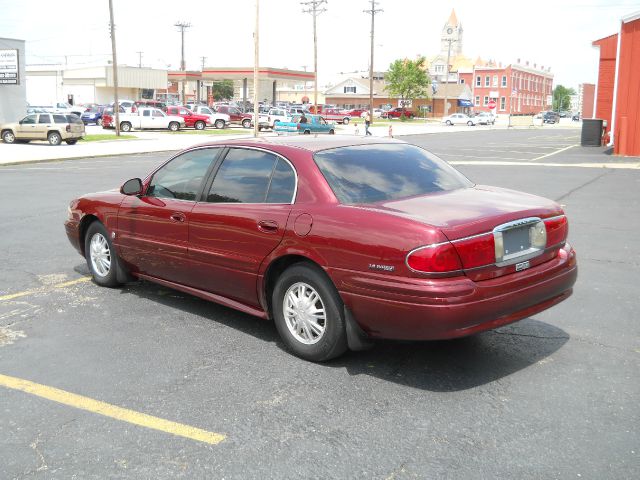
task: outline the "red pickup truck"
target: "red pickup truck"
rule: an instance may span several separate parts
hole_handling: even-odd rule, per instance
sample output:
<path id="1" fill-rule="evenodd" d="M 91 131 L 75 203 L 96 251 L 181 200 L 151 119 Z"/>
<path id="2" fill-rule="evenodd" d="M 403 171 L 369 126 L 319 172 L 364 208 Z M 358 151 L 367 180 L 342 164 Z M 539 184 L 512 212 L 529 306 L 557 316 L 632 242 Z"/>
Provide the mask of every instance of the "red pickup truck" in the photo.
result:
<path id="1" fill-rule="evenodd" d="M 241 125 L 245 128 L 251 128 L 253 121 L 253 115 L 251 114 L 244 113 L 239 109 L 235 107 L 225 105 L 221 105 L 214 108 L 217 113 L 221 113 L 229 115 L 230 124 L 237 124 Z"/>
<path id="2" fill-rule="evenodd" d="M 346 125 L 349 124 L 351 118 L 349 114 L 345 113 L 343 110 L 335 108 L 327 108 L 323 110 L 322 115 L 326 121 L 332 121 Z"/>
<path id="3" fill-rule="evenodd" d="M 185 127 L 192 127 L 198 130 L 204 130 L 208 124 L 210 126 L 210 117 L 206 115 L 195 114 L 183 106 L 168 106 L 163 110 L 169 115 L 178 116 L 183 118 L 185 121 Z"/>

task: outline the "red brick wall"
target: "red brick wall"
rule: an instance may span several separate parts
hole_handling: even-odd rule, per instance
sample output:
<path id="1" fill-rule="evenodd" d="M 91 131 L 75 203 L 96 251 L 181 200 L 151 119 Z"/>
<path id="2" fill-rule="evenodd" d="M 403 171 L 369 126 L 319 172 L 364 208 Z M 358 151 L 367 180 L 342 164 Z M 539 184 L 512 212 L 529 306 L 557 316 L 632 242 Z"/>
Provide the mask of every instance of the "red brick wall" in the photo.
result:
<path id="1" fill-rule="evenodd" d="M 582 118 L 593 118 L 594 106 L 595 84 L 583 84 L 582 97 L 582 110 L 580 113 Z"/>

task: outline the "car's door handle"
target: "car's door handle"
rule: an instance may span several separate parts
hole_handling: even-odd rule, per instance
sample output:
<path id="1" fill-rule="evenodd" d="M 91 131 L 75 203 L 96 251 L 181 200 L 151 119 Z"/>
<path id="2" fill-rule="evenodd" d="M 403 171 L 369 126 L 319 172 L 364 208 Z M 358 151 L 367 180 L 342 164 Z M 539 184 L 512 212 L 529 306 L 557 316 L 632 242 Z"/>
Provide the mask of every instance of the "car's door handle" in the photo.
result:
<path id="1" fill-rule="evenodd" d="M 258 222 L 258 229 L 266 233 L 273 233 L 277 232 L 278 228 L 278 224 L 276 221 L 268 220 L 263 220 Z"/>
<path id="2" fill-rule="evenodd" d="M 184 222 L 186 218 L 185 215 L 179 212 L 176 212 L 170 215 L 170 219 L 175 222 Z"/>

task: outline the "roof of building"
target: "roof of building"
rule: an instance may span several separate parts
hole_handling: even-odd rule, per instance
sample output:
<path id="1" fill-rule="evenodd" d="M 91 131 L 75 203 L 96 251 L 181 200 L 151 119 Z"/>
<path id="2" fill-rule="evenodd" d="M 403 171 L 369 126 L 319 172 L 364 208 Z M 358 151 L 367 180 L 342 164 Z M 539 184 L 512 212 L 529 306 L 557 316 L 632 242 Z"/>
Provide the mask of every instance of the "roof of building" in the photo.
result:
<path id="1" fill-rule="evenodd" d="M 450 16 L 447 23 L 449 25 L 456 26 L 458 25 L 458 21 L 457 17 L 455 13 L 455 9 L 452 9 Z"/>

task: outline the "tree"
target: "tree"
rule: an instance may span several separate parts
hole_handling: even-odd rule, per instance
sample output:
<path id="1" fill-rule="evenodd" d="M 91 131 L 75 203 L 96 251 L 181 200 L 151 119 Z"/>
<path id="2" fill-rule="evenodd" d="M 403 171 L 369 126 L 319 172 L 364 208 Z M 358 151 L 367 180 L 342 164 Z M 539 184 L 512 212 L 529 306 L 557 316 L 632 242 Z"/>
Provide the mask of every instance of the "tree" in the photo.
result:
<path id="1" fill-rule="evenodd" d="M 407 101 L 412 101 L 417 98 L 429 98 L 429 87 L 431 83 L 431 79 L 425 69 L 425 57 L 420 57 L 414 61 L 406 59 L 398 59 L 392 63 L 386 76 L 387 84 L 386 89 L 391 95 L 395 95 L 400 97 L 403 110 L 402 118 L 404 118 L 404 110 Z"/>
<path id="2" fill-rule="evenodd" d="M 213 96 L 216 101 L 225 100 L 233 98 L 234 94 L 234 85 L 232 80 L 224 80 L 222 81 L 217 81 L 213 82 L 212 91 Z"/>
<path id="3" fill-rule="evenodd" d="M 567 88 L 562 85 L 557 85 L 553 91 L 553 106 L 556 111 L 566 110 L 570 110 L 571 101 L 570 96 L 577 94 L 573 88 Z"/>

